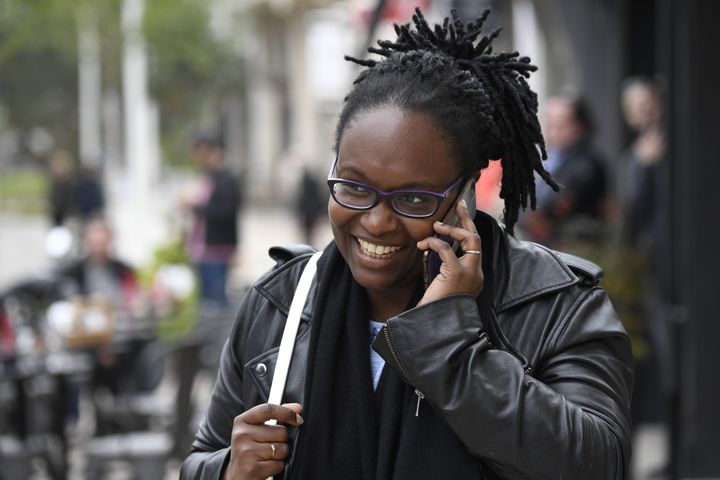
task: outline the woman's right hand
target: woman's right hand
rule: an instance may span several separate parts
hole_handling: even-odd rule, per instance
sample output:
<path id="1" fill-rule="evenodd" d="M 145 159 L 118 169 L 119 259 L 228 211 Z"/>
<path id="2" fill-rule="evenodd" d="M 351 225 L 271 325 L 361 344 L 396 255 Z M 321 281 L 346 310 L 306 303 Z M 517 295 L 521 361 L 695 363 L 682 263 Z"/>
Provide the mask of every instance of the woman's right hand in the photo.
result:
<path id="1" fill-rule="evenodd" d="M 289 403 L 284 405 L 266 404 L 258 405 L 235 417 L 232 430 L 230 459 L 224 475 L 224 480 L 262 480 L 282 472 L 289 451 L 287 427 L 283 425 L 266 425 L 267 420 L 275 420 L 279 423 L 295 426 L 300 426 L 304 422 L 301 416 L 302 406 L 296 403 Z"/>

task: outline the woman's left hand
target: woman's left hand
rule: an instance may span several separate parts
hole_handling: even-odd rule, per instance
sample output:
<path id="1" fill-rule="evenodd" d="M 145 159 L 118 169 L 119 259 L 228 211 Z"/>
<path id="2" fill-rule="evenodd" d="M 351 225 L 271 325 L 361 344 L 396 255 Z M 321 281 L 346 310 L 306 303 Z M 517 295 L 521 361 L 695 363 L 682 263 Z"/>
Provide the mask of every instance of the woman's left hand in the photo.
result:
<path id="1" fill-rule="evenodd" d="M 461 252 L 465 252 L 462 256 L 458 257 L 449 244 L 438 237 L 431 236 L 419 241 L 417 245 L 419 249 L 424 250 L 430 249 L 438 253 L 442 263 L 438 274 L 429 285 L 418 305 L 428 303 L 455 294 L 469 294 L 476 298 L 484 287 L 484 278 L 482 268 L 481 240 L 464 199 L 456 205 L 459 222 L 458 226 L 451 226 L 437 221 L 432 227 L 439 235 L 448 236 L 459 243 Z"/>

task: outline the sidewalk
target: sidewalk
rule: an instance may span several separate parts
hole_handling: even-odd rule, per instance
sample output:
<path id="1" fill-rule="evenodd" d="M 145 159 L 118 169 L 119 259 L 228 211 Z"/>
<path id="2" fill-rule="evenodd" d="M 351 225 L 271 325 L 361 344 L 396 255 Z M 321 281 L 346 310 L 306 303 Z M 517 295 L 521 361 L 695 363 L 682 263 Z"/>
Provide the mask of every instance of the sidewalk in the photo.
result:
<path id="1" fill-rule="evenodd" d="M 30 217 L 0 212 L 0 292 L 14 282 L 37 274 L 41 274 L 49 268 L 51 264 L 45 253 L 44 241 L 48 226 L 47 220 L 43 217 Z"/>

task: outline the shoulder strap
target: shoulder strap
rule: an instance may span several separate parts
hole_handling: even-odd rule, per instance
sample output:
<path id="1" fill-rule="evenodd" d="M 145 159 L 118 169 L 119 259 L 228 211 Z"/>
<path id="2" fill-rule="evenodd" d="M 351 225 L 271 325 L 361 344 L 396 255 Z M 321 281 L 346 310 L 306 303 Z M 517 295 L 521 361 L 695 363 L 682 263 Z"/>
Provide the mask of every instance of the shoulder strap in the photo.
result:
<path id="1" fill-rule="evenodd" d="M 279 404 L 281 403 L 291 359 L 293 353 L 296 336 L 300 321 L 302 311 L 304 307 L 316 270 L 318 260 L 323 252 L 319 250 L 310 258 L 305 267 L 299 281 L 291 304 L 281 340 L 279 351 L 269 395 L 268 403 Z M 277 423 L 272 420 L 265 423 L 272 424 Z"/>

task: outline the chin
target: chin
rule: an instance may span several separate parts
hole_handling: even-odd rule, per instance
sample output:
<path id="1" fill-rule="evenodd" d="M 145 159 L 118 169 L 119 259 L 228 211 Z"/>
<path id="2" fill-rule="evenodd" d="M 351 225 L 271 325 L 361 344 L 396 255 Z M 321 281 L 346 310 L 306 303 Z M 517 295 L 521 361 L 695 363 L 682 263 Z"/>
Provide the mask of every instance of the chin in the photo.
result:
<path id="1" fill-rule="evenodd" d="M 385 269 L 372 269 L 352 262 L 348 262 L 353 276 L 357 283 L 367 290 L 380 291 L 387 293 L 399 292 L 404 292 L 409 289 L 413 289 L 421 282 L 422 274 L 421 269 L 406 265 L 397 267 L 391 270 Z"/>

